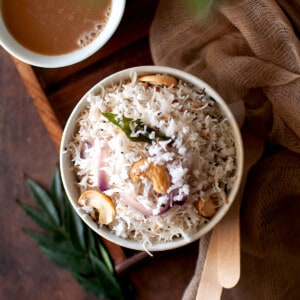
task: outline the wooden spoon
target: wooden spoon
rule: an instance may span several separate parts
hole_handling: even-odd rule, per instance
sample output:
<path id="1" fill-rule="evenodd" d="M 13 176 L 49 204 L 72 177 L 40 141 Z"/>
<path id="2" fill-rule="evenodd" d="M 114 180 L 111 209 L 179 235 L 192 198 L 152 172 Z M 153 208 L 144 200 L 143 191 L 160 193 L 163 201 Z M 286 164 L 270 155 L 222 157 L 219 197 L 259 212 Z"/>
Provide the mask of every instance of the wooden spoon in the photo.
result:
<path id="1" fill-rule="evenodd" d="M 242 135 L 244 147 L 244 170 L 240 189 L 238 194 L 228 213 L 224 217 L 214 230 L 217 237 L 216 240 L 218 244 L 218 278 L 220 285 L 226 288 L 231 288 L 235 286 L 239 280 L 240 276 L 240 205 L 244 190 L 247 176 L 250 169 L 262 156 L 264 148 L 264 140 L 252 131 L 245 127 L 242 131 Z"/>
<path id="2" fill-rule="evenodd" d="M 213 230 L 209 244 L 206 257 L 201 276 L 201 278 L 197 293 L 196 300 L 203 300 L 207 299 L 212 300 L 220 300 L 223 286 L 222 287 L 218 280 L 218 271 L 217 273 L 218 264 L 217 260 L 218 256 L 218 243 L 217 236 Z"/>
<path id="3" fill-rule="evenodd" d="M 208 248 L 206 257 L 201 276 L 201 278 L 197 293 L 196 300 L 208 299 L 211 300 L 219 300 L 221 297 L 223 287 L 220 283 L 218 279 L 218 273 L 219 261 L 218 263 L 219 255 L 219 236 L 218 231 L 217 226 L 212 232 L 212 234 Z M 245 109 L 243 101 L 238 101 L 240 102 L 229 104 L 230 109 L 234 115 L 240 128 L 243 126 L 245 118 Z"/>

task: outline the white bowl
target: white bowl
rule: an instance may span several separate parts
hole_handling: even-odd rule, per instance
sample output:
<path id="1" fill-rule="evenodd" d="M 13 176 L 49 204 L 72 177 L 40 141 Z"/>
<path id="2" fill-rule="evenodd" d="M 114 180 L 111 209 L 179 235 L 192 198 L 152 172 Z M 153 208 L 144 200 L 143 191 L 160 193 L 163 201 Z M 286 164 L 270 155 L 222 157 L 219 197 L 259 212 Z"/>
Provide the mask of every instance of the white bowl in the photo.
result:
<path id="1" fill-rule="evenodd" d="M 1 7 L 0 8 L 0 44 L 6 51 L 20 60 L 31 65 L 40 67 L 51 68 L 65 67 L 82 61 L 92 55 L 107 43 L 116 30 L 123 16 L 126 0 L 112 0 L 111 14 L 103 30 L 91 43 L 84 47 L 69 53 L 60 55 L 45 55 L 36 53 L 25 48 L 14 39 L 7 29 L 2 18 Z"/>
<path id="2" fill-rule="evenodd" d="M 76 185 L 77 181 L 69 154 L 65 150 L 66 144 L 67 146 L 74 136 L 75 125 L 81 112 L 87 107 L 87 94 L 98 91 L 101 84 L 103 86 L 109 85 L 113 82 L 118 82 L 124 79 L 128 79 L 131 72 L 134 71 L 139 75 L 163 73 L 171 75 L 190 83 L 201 88 L 205 88 L 207 94 L 214 98 L 219 105 L 221 109 L 229 118 L 229 122 L 232 127 L 236 148 L 237 167 L 235 183 L 228 196 L 228 204 L 222 205 L 208 223 L 203 226 L 199 231 L 188 240 L 181 238 L 168 242 L 155 243 L 146 249 L 150 251 L 161 251 L 173 249 L 186 245 L 198 239 L 209 231 L 222 219 L 229 209 L 234 200 L 240 186 L 243 167 L 243 147 L 239 128 L 234 116 L 222 98 L 207 84 L 198 78 L 183 71 L 167 67 L 157 66 L 142 66 L 124 70 L 109 76 L 101 81 L 88 91 L 81 99 L 72 112 L 67 122 L 63 133 L 60 151 L 60 166 L 63 185 L 67 195 L 72 205 L 84 222 L 97 233 L 101 236 L 112 242 L 124 247 L 141 251 L 145 250 L 141 242 L 122 238 L 112 234 L 106 227 L 99 228 L 95 222 L 80 210 L 77 201 L 80 195 L 79 190 Z"/>

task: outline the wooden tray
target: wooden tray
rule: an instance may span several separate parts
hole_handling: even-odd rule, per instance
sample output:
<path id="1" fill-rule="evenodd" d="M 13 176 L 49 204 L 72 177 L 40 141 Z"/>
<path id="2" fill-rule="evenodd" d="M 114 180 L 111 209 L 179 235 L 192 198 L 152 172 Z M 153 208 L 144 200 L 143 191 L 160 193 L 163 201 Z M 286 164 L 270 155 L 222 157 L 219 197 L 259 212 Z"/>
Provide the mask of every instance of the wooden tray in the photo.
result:
<path id="1" fill-rule="evenodd" d="M 75 105 L 86 92 L 95 84 L 107 76 L 120 70 L 131 67 L 142 65 L 152 65 L 153 63 L 149 47 L 149 30 L 156 8 L 158 0 L 131 0 L 127 2 L 124 15 L 119 27 L 109 42 L 93 56 L 82 62 L 68 67 L 52 69 L 47 69 L 34 67 L 20 61 L 13 57 L 12 58 L 17 68 L 47 130 L 57 149 L 59 149 L 63 128 L 67 119 Z M 114 262 L 117 273 L 122 273 L 137 262 L 143 260 L 149 255 L 143 252 L 129 251 L 114 244 L 108 241 L 103 240 Z"/>

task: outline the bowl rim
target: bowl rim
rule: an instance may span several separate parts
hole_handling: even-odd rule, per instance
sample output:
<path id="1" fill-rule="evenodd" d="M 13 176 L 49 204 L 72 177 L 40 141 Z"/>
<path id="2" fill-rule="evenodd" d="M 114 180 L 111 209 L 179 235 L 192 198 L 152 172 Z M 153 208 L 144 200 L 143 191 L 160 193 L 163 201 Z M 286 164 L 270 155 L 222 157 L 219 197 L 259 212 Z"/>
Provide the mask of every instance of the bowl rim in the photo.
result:
<path id="1" fill-rule="evenodd" d="M 150 66 L 140 66 L 125 69 L 110 75 L 100 81 L 87 91 L 75 106 L 67 121 L 63 132 L 60 149 L 60 168 L 63 185 L 69 200 L 75 210 L 85 223 L 99 235 L 108 240 L 123 247 L 135 250 L 155 252 L 156 251 L 163 251 L 175 249 L 191 243 L 197 240 L 210 231 L 218 224 L 228 211 L 234 201 L 240 187 L 243 169 L 244 156 L 242 139 L 239 127 L 233 114 L 224 100 L 219 95 L 216 91 L 205 82 L 199 78 L 187 72 L 169 67 L 148 65 Z M 110 233 L 104 226 L 101 228 L 87 215 L 81 212 L 74 196 L 74 189 L 78 189 L 73 185 L 69 186 L 67 175 L 68 174 L 76 180 L 74 171 L 72 175 L 72 168 L 70 160 L 65 150 L 65 145 L 67 145 L 74 131 L 74 123 L 77 119 L 79 114 L 87 105 L 87 96 L 99 90 L 100 86 L 104 86 L 128 77 L 131 72 L 135 72 L 139 75 L 162 73 L 171 75 L 189 82 L 194 85 L 204 87 L 206 91 L 219 105 L 221 109 L 227 116 L 232 127 L 234 136 L 236 140 L 236 152 L 237 161 L 236 180 L 234 185 L 230 192 L 228 199 L 228 203 L 218 210 L 214 217 L 194 235 L 189 239 L 181 237 L 172 241 L 153 243 L 145 248 L 142 242 L 122 238 Z"/>
<path id="2" fill-rule="evenodd" d="M 106 24 L 100 34 L 89 44 L 77 50 L 65 54 L 53 55 L 39 54 L 28 49 L 15 40 L 8 30 L 3 20 L 2 14 L 1 1 L 0 4 L 0 44 L 9 54 L 26 63 L 37 67 L 50 68 L 58 68 L 72 65 L 82 61 L 94 54 L 108 42 L 119 26 L 123 16 L 125 8 L 126 0 L 112 0 L 111 14 Z"/>

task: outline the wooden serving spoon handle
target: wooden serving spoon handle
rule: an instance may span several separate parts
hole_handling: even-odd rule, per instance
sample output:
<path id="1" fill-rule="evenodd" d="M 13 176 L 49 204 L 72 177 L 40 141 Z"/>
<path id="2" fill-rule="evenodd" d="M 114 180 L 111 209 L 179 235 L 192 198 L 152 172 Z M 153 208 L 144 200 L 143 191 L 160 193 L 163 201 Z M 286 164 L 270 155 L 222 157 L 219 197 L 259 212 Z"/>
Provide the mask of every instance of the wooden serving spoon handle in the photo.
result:
<path id="1" fill-rule="evenodd" d="M 221 285 L 226 288 L 231 288 L 235 286 L 239 280 L 240 276 L 240 205 L 243 195 L 247 176 L 250 169 L 262 156 L 264 148 L 264 140 L 259 136 L 248 128 L 244 128 L 242 131 L 242 135 L 244 147 L 244 170 L 240 189 L 229 211 L 215 228 L 215 232 L 218 242 L 218 278 Z"/>
<path id="2" fill-rule="evenodd" d="M 217 273 L 218 264 L 217 260 L 218 256 L 218 245 L 217 236 L 213 230 L 204 264 L 200 282 L 197 293 L 196 300 L 201 300 L 205 299 L 214 300 L 219 300 L 221 297 L 223 287 L 221 285 L 218 280 L 218 271 Z"/>
<path id="3" fill-rule="evenodd" d="M 217 237 L 218 248 L 219 250 L 217 255 L 218 263 L 218 280 L 221 286 L 228 289 L 234 287 L 238 283 L 240 276 L 240 219 L 238 218 L 240 205 L 236 199 L 232 205 L 229 212 L 225 215 L 223 220 L 219 223 L 215 229 L 215 233 Z"/>

